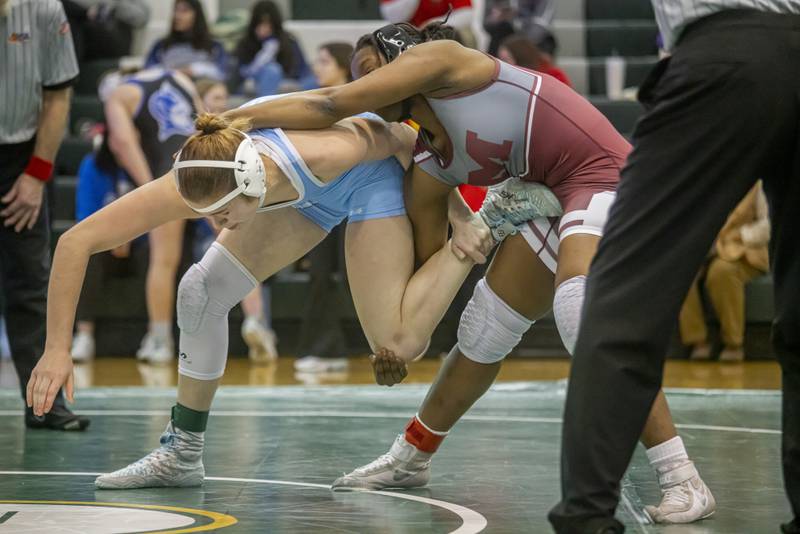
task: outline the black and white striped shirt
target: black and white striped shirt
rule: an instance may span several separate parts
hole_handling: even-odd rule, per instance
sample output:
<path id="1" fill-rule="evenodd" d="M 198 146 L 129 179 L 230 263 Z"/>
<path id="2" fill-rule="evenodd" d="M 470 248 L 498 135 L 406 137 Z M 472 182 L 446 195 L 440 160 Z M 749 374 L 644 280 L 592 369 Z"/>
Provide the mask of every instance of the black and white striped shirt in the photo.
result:
<path id="1" fill-rule="evenodd" d="M 38 118 L 41 109 L 43 88 L 57 88 L 73 80 L 79 73 L 70 29 L 61 2 L 57 0 L 10 0 L 10 11 L 4 16 L 0 12 L 0 144 L 20 143 L 30 139 L 36 134 Z"/>
<path id="2" fill-rule="evenodd" d="M 791 14 L 800 14 L 800 0 L 652 0 L 656 19 L 664 41 L 664 46 L 667 50 L 671 50 L 683 29 L 691 22 L 720 11 L 734 9 L 752 9 L 769 12 Z"/>

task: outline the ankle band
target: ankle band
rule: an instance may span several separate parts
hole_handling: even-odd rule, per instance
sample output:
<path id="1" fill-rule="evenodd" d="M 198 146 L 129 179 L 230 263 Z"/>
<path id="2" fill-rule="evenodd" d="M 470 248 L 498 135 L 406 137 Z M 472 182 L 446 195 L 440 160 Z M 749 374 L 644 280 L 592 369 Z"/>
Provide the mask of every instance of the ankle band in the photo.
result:
<path id="1" fill-rule="evenodd" d="M 176 402 L 172 409 L 172 414 L 171 418 L 174 426 L 182 430 L 193 432 L 204 432 L 206 429 L 209 411 L 197 411 L 186 407 Z"/>
<path id="2" fill-rule="evenodd" d="M 405 440 L 422 452 L 435 453 L 447 434 L 433 431 L 425 425 L 415 416 L 411 420 L 405 428 Z"/>

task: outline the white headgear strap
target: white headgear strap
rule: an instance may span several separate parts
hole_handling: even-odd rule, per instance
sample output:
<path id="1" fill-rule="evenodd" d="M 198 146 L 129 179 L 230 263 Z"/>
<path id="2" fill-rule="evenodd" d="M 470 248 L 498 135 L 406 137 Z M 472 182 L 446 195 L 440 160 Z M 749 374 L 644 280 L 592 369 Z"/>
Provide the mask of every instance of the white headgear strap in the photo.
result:
<path id="1" fill-rule="evenodd" d="M 237 185 L 233 190 L 207 207 L 201 208 L 192 208 L 195 212 L 203 214 L 211 213 L 219 209 L 242 193 L 246 196 L 259 197 L 259 205 L 263 204 L 263 199 L 266 193 L 266 176 L 263 162 L 254 142 L 246 133 L 237 130 L 244 138 L 238 147 L 233 161 L 207 160 L 192 160 L 180 161 L 181 152 L 176 158 L 173 168 L 176 184 L 178 184 L 178 170 L 186 168 L 220 168 L 233 170 Z"/>

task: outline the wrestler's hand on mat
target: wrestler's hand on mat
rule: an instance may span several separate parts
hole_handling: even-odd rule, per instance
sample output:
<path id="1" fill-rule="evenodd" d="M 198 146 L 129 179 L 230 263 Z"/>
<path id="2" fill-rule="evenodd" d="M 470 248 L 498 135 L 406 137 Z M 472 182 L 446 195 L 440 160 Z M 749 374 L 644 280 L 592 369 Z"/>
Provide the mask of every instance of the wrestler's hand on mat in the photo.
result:
<path id="1" fill-rule="evenodd" d="M 453 228 L 451 246 L 454 254 L 460 259 L 468 258 L 477 263 L 482 264 L 486 262 L 489 253 L 494 245 L 490 230 L 481 217 L 476 214 L 470 214 L 469 219 L 451 219 L 451 224 Z"/>
<path id="2" fill-rule="evenodd" d="M 374 354 L 370 356 L 370 361 L 372 365 L 377 384 L 389 386 L 402 382 L 407 375 L 408 371 L 407 365 L 405 361 L 397 356 L 391 351 L 385 348 L 379 350 Z"/>
<path id="3" fill-rule="evenodd" d="M 64 384 L 66 397 L 69 402 L 74 402 L 73 392 L 74 388 L 73 365 L 71 356 L 68 351 L 62 351 L 46 350 L 33 370 L 26 391 L 26 398 L 27 406 L 33 408 L 34 415 L 42 416 L 50 411 L 60 388 Z"/>

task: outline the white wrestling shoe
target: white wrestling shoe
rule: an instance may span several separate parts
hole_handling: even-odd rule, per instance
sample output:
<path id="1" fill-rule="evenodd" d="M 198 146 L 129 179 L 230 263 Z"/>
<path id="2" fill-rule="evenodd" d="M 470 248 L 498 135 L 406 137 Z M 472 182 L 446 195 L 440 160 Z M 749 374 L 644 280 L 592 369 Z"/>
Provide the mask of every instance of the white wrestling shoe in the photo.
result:
<path id="1" fill-rule="evenodd" d="M 658 506 L 645 506 L 646 512 L 655 523 L 663 523 L 676 524 L 689 523 L 709 517 L 715 512 L 716 504 L 714 497 L 699 475 L 692 461 L 688 461 L 681 466 L 659 475 L 659 483 L 662 489 L 662 500 Z"/>
<path id="2" fill-rule="evenodd" d="M 386 488 L 411 488 L 425 486 L 430 481 L 430 468 L 432 453 L 424 453 L 406 441 L 404 435 L 399 434 L 389 452 L 370 463 L 358 468 L 334 481 L 331 488 L 335 491 L 360 490 L 378 490 Z"/>
<path id="3" fill-rule="evenodd" d="M 136 356 L 138 360 L 145 361 L 156 364 L 167 364 L 172 362 L 175 357 L 174 345 L 171 340 L 167 341 L 161 340 L 148 333 L 142 340 L 141 346 L 137 352 Z"/>
<path id="4" fill-rule="evenodd" d="M 156 487 L 190 487 L 202 485 L 205 473 L 202 458 L 204 439 L 203 433 L 190 432 L 175 428 L 170 421 L 160 440 L 161 446 L 143 458 L 117 471 L 99 476 L 94 482 L 97 489 L 130 489 Z"/>
<path id="5" fill-rule="evenodd" d="M 73 362 L 81 363 L 89 361 L 93 359 L 95 355 L 95 341 L 93 335 L 87 332 L 77 332 L 73 338 L 71 349 L 71 354 Z"/>
<path id="6" fill-rule="evenodd" d="M 563 210 L 558 199 L 547 186 L 534 182 L 526 182 L 514 177 L 507 180 L 496 186 L 490 187 L 479 213 L 484 221 L 490 229 L 495 240 L 501 242 L 506 236 L 517 234 L 519 226 L 530 220 L 542 217 L 562 216 Z"/>
<path id="7" fill-rule="evenodd" d="M 295 370 L 301 373 L 334 373 L 346 371 L 350 362 L 345 358 L 322 358 L 317 356 L 309 355 L 301 358 L 295 361 L 294 366 Z"/>
<path id="8" fill-rule="evenodd" d="M 259 364 L 268 364 L 274 362 L 278 357 L 278 353 L 276 345 L 277 338 L 273 330 L 269 329 L 265 326 L 255 317 L 247 317 L 242 324 L 241 330 L 241 334 L 249 349 L 249 358 L 252 363 Z"/>

